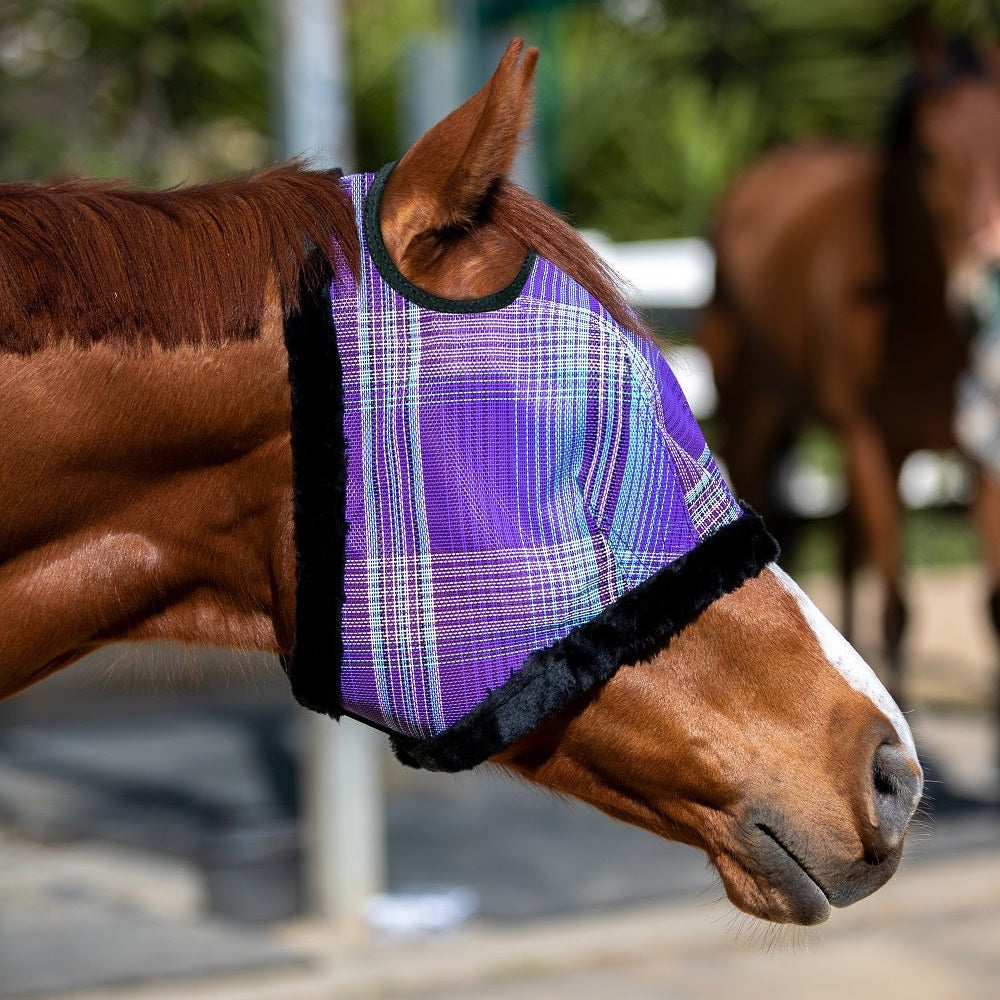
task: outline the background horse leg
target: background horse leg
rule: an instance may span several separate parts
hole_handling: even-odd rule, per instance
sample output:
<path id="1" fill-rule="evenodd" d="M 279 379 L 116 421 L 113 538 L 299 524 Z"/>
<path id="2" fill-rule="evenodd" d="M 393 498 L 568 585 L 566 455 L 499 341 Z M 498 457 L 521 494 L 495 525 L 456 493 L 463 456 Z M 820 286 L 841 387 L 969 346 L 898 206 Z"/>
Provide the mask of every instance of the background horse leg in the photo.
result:
<path id="1" fill-rule="evenodd" d="M 902 641 L 907 619 L 907 611 L 901 581 L 901 522 L 894 469 L 882 437 L 873 422 L 867 418 L 856 418 L 845 427 L 844 441 L 851 502 L 872 559 L 885 587 L 885 600 L 882 625 L 886 659 L 889 672 L 888 686 L 897 702 L 902 703 L 903 672 Z"/>
<path id="2" fill-rule="evenodd" d="M 979 534 L 989 581 L 988 609 L 990 620 L 999 649 L 1000 647 L 1000 483 L 985 474 L 981 474 L 979 487 L 973 506 L 973 515 Z M 993 698 L 993 706 L 997 728 L 997 758 L 1000 763 L 1000 666 L 998 666 Z"/>
<path id="3" fill-rule="evenodd" d="M 737 495 L 757 511 L 782 547 L 784 564 L 792 547 L 793 527 L 789 513 L 781 501 L 774 474 L 794 441 L 794 422 L 788 407 L 776 389 L 752 334 L 743 327 L 724 302 L 714 301 L 702 313 L 697 338 L 709 355 L 719 396 L 719 414 L 722 426 L 722 442 L 715 450 L 725 463 L 727 473 Z"/>

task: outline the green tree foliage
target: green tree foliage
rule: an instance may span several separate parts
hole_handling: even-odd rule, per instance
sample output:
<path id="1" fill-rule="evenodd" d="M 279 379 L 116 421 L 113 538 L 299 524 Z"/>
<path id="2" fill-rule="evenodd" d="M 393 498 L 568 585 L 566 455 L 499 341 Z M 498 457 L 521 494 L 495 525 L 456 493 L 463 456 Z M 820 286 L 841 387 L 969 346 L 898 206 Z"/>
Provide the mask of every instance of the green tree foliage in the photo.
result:
<path id="1" fill-rule="evenodd" d="M 565 206 L 572 216 L 624 239 L 703 232 L 725 184 L 747 160 L 773 144 L 824 137 L 875 141 L 887 103 L 905 69 L 902 21 L 913 8 L 912 0 L 712 0 L 608 0 L 559 13 L 559 29 L 564 127 L 558 140 L 563 150 Z M 937 19 L 953 28 L 985 32 L 992 28 L 993 4 L 955 1 L 938 4 Z"/>
<path id="2" fill-rule="evenodd" d="M 564 208 L 579 225 L 602 228 L 618 239 L 703 232 L 721 190 L 745 161 L 771 144 L 820 136 L 872 140 L 904 63 L 899 24 L 913 0 L 587 0 L 515 4 L 518 12 L 495 29 L 545 42 L 544 106 L 555 125 L 547 139 Z M 275 89 L 275 0 L 0 0 L 0 176 L 40 178 L 69 174 L 129 175 L 152 183 L 168 183 L 225 175 L 259 166 L 273 158 L 270 102 Z M 399 154 L 398 110 L 406 63 L 414 35 L 443 27 L 462 0 L 346 0 L 359 164 L 371 168 Z M 996 36 L 995 0 L 939 0 L 933 7 L 942 24 Z"/>
<path id="3" fill-rule="evenodd" d="M 43 177 L 70 173 L 109 174 L 126 173 L 148 181 L 171 182 L 246 169 L 262 161 L 267 147 L 270 38 L 263 0 L 0 0 L 0 162 L 5 176 Z"/>
<path id="4" fill-rule="evenodd" d="M 360 165 L 372 169 L 400 156 L 400 137 L 401 130 L 398 119 L 405 67 L 414 37 L 444 27 L 442 4 L 437 0 L 355 0 L 349 6 L 348 28 L 358 161 Z"/>

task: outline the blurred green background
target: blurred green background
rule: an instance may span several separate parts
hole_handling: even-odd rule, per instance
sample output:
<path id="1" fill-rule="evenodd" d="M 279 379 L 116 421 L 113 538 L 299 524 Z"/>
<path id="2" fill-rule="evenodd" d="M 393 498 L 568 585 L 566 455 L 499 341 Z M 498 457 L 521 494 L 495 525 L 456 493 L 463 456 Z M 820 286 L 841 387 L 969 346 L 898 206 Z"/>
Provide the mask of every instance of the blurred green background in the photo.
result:
<path id="1" fill-rule="evenodd" d="M 821 135 L 874 139 L 887 99 L 904 64 L 899 22 L 913 7 L 913 0 L 581 0 L 577 2 L 489 0 L 495 30 L 543 42 L 551 127 L 547 157 L 557 168 L 558 201 L 577 225 L 602 229 L 618 240 L 703 233 L 720 190 L 741 164 L 762 148 L 787 140 Z M 277 50 L 275 3 L 266 0 L 0 0 L 0 177 L 42 179 L 68 175 L 129 176 L 158 186 L 211 178 L 251 169 L 276 159 L 272 111 Z M 442 28 L 473 5 L 470 0 L 349 0 L 345 3 L 359 165 L 372 168 L 399 154 L 402 73 L 413 37 Z M 945 0 L 931 5 L 941 24 L 982 34 L 1000 27 L 997 4 L 988 0 Z"/>
<path id="2" fill-rule="evenodd" d="M 543 194 L 582 228 L 600 229 L 616 240 L 705 235 L 722 189 L 746 162 L 767 147 L 794 140 L 835 137 L 876 142 L 888 102 L 907 66 L 903 24 L 918 6 L 946 29 L 995 39 L 1000 31 L 999 0 L 942 0 L 921 5 L 905 0 L 343 0 L 358 167 L 372 169 L 400 155 L 406 145 L 405 96 L 411 52 L 419 40 L 475 22 L 494 42 L 519 34 L 542 47 L 538 104 Z M 279 0 L 0 0 L 0 179 L 44 180 L 72 175 L 126 176 L 157 187 L 211 179 L 256 169 L 279 158 Z M 962 562 L 975 556 L 974 540 L 965 516 L 928 510 L 907 519 L 909 558 L 923 563 Z M 834 565 L 837 532 L 824 522 L 806 529 L 796 562 L 802 571 Z M 808 463 L 840 465 L 839 448 L 827 432 L 814 428 L 802 447 Z"/>

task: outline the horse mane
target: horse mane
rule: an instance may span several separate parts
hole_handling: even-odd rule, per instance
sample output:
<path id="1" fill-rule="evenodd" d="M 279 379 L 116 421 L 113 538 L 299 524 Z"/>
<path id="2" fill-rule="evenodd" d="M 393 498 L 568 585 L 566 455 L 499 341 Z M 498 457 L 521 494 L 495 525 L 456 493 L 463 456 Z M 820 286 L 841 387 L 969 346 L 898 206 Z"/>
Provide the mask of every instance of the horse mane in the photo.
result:
<path id="1" fill-rule="evenodd" d="M 297 308 L 301 281 L 315 286 L 336 262 L 335 239 L 349 267 L 357 271 L 359 252 L 353 209 L 335 176 L 293 162 L 244 178 L 165 191 L 143 191 L 115 182 L 76 180 L 47 185 L 0 184 L 0 350 L 27 353 L 64 340 L 84 345 L 110 341 L 124 345 L 154 342 L 166 347 L 252 338 L 258 334 L 268 291 L 276 288 L 286 316 Z"/>
<path id="2" fill-rule="evenodd" d="M 620 277 L 558 213 L 516 185 L 504 180 L 495 187 L 489 199 L 489 214 L 491 221 L 564 271 L 597 299 L 617 323 L 639 335 L 652 339 L 643 322 L 626 301 Z"/>
<path id="3" fill-rule="evenodd" d="M 973 40 L 968 35 L 960 35 L 949 38 L 944 48 L 945 60 L 933 73 L 916 66 L 906 74 L 890 104 L 883 123 L 882 136 L 882 148 L 889 155 L 898 154 L 909 147 L 916 134 L 916 114 L 919 102 L 929 89 L 941 89 L 962 80 L 981 79 L 989 76 L 989 70 Z"/>
<path id="4" fill-rule="evenodd" d="M 286 317 L 297 309 L 302 283 L 314 288 L 337 262 L 337 245 L 351 271 L 357 274 L 359 250 L 354 212 L 345 190 L 331 173 L 311 171 L 294 161 L 248 177 L 164 191 L 138 190 L 118 181 L 73 180 L 49 185 L 0 184 L 0 351 L 28 353 L 65 340 L 81 346 L 107 341 L 124 346 L 153 343 L 166 347 L 253 338 L 258 333 L 269 288 L 276 288 Z M 502 180 L 493 191 L 488 212 L 491 221 L 558 266 L 594 295 L 620 324 L 645 335 L 643 325 L 626 302 L 616 274 L 558 214 L 515 185 Z"/>

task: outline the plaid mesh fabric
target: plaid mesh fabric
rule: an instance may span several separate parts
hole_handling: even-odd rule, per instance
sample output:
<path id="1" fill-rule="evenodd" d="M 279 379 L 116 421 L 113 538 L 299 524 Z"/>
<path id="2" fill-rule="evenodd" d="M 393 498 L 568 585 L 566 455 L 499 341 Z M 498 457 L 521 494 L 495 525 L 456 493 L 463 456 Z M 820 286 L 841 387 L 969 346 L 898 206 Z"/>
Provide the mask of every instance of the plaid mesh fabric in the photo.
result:
<path id="1" fill-rule="evenodd" d="M 620 327 L 585 289 L 548 261 L 534 258 L 519 294 L 504 308 L 474 313 L 437 310 L 405 298 L 379 271 L 365 239 L 364 203 L 373 175 L 343 178 L 357 208 L 363 267 L 357 283 L 343 267 L 332 291 L 332 309 L 343 373 L 344 429 L 348 448 L 341 702 L 348 712 L 416 740 L 439 735 L 512 677 L 534 651 L 545 649 L 743 513 L 721 475 L 670 369 L 652 344 Z"/>

